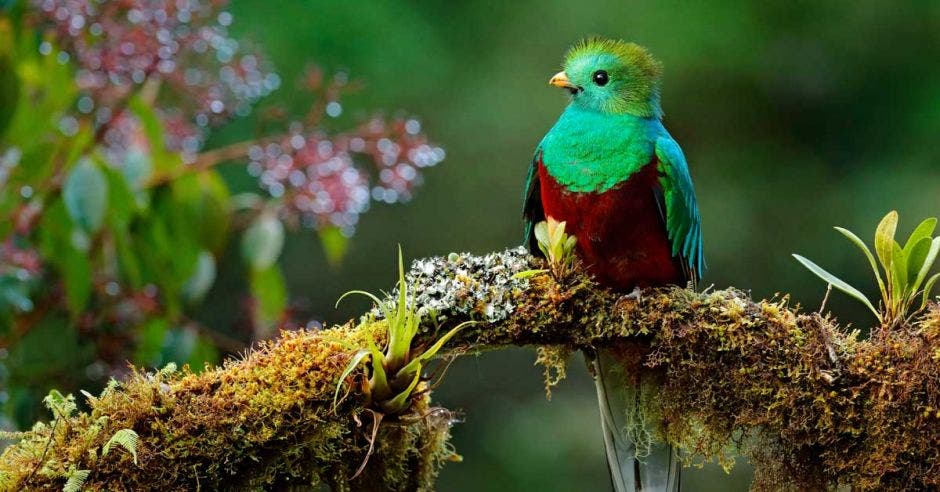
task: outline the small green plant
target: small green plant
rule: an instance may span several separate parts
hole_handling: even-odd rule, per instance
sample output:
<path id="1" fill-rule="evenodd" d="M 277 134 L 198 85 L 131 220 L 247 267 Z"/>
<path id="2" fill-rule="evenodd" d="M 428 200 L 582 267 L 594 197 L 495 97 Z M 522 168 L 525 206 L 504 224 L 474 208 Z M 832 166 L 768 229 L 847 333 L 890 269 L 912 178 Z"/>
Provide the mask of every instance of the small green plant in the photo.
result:
<path id="1" fill-rule="evenodd" d="M 937 218 L 927 218 L 916 227 L 903 246 L 894 239 L 900 215 L 895 211 L 890 211 L 877 226 L 874 239 L 875 255 L 859 237 L 850 231 L 840 227 L 834 227 L 861 250 L 868 259 L 881 293 L 881 306 L 880 310 L 860 291 L 806 258 L 794 253 L 795 258 L 812 272 L 831 285 L 865 304 L 876 316 L 884 327 L 891 326 L 907 320 L 926 306 L 932 290 L 940 275 L 936 274 L 927 278 L 940 250 L 940 237 L 932 237 L 937 224 Z M 920 298 L 917 309 L 911 310 Z M 879 262 L 884 275 L 879 270 Z"/>
<path id="2" fill-rule="evenodd" d="M 368 384 L 363 385 L 367 407 L 371 407 L 386 415 L 401 413 L 410 407 L 410 400 L 421 379 L 422 370 L 435 356 L 445 343 L 461 330 L 475 322 L 469 321 L 461 323 L 447 332 L 428 348 L 413 347 L 412 342 L 421 325 L 422 317 L 418 310 L 414 292 L 409 299 L 409 287 L 405 280 L 401 250 L 399 247 L 399 269 L 398 292 L 393 305 L 368 292 L 358 290 L 347 292 L 337 302 L 352 294 L 364 295 L 372 299 L 381 311 L 387 323 L 387 346 L 383 352 L 370 340 L 369 346 L 356 352 L 342 373 L 334 395 L 334 407 L 344 381 L 359 366 L 365 364 L 367 369 Z"/>
<path id="3" fill-rule="evenodd" d="M 138 464 L 137 457 L 137 447 L 139 440 L 138 434 L 132 429 L 125 428 L 117 431 L 114 434 L 103 447 L 102 454 L 106 455 L 110 452 L 111 448 L 115 445 L 121 446 L 131 453 L 135 465 Z"/>
<path id="4" fill-rule="evenodd" d="M 67 480 L 63 488 L 63 492 L 81 492 L 82 488 L 89 477 L 91 473 L 91 470 L 83 469 L 72 469 L 67 476 Z"/>
<path id="5" fill-rule="evenodd" d="M 567 276 L 574 264 L 575 256 L 576 237 L 565 232 L 566 222 L 558 222 L 551 218 L 546 219 L 548 220 L 537 223 L 534 228 L 534 232 L 539 248 L 544 255 L 554 276 L 559 279 Z"/>

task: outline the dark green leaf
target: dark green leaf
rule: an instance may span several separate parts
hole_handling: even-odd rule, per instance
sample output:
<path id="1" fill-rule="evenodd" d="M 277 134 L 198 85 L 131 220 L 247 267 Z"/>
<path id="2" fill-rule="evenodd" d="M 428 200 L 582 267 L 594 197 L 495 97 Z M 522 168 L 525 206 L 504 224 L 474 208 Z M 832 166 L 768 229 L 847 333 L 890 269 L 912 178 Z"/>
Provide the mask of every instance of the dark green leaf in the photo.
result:
<path id="1" fill-rule="evenodd" d="M 76 318 L 84 311 L 91 294 L 92 274 L 90 261 L 86 253 L 72 247 L 60 252 L 64 259 L 61 265 L 67 303 L 71 315 Z"/>

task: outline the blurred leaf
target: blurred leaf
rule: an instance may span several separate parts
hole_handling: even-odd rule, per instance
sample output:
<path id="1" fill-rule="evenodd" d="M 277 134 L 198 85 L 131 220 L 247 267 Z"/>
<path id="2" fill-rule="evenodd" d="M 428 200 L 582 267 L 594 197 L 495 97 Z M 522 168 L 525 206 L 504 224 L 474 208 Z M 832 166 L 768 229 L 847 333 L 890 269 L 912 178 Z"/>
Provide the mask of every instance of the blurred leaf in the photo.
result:
<path id="1" fill-rule="evenodd" d="M 92 270 L 88 255 L 72 247 L 61 252 L 63 259 L 61 264 L 68 308 L 73 318 L 77 318 L 84 310 L 91 295 L 92 279 Z"/>
<path id="2" fill-rule="evenodd" d="M 12 46 L 12 26 L 4 19 L 0 19 L 0 141 L 13 118 L 17 105 L 20 87 L 18 78 L 14 69 L 10 51 L 7 47 Z"/>
<path id="3" fill-rule="evenodd" d="M 192 275 L 183 286 L 182 293 L 184 300 L 190 303 L 196 303 L 200 302 L 211 288 L 216 278 L 216 264 L 215 259 L 211 252 L 205 250 L 199 253 L 195 270 Z"/>
<path id="4" fill-rule="evenodd" d="M 338 266 L 342 261 L 347 253 L 349 241 L 347 237 L 343 235 L 340 229 L 336 227 L 328 227 L 319 231 L 318 234 L 328 263 L 332 266 Z"/>
<path id="5" fill-rule="evenodd" d="M 146 182 L 150 179 L 153 169 L 153 164 L 150 155 L 135 147 L 128 150 L 120 168 L 124 178 L 133 190 L 140 190 Z"/>
<path id="6" fill-rule="evenodd" d="M 140 97 L 136 95 L 129 100 L 128 107 L 139 120 L 148 139 L 153 171 L 162 174 L 168 173 L 183 165 L 180 154 L 167 152 L 164 137 L 164 127 L 163 123 L 152 107 L 143 101 Z"/>
<path id="7" fill-rule="evenodd" d="M 87 253 L 76 247 L 75 237 L 84 235 L 70 219 L 63 200 L 56 200 L 47 209 L 41 219 L 39 227 L 40 251 L 57 269 L 63 280 L 68 308 L 74 319 L 84 310 L 91 293 L 91 263 Z"/>
<path id="8" fill-rule="evenodd" d="M 48 387 L 48 381 L 56 381 L 56 386 L 66 392 L 76 390 L 75 386 L 84 376 L 84 369 L 93 362 L 95 353 L 94 346 L 81 339 L 77 330 L 67 319 L 53 313 L 42 318 L 16 343 L 9 346 L 9 358 L 3 362 L 10 371 L 8 383 L 10 388 Z M 41 403 L 41 398 L 27 390 L 16 393 L 27 399 L 16 408 L 16 418 L 21 427 L 28 427 L 33 423 L 35 412 Z"/>
<path id="9" fill-rule="evenodd" d="M 199 254 L 202 249 L 196 241 L 196 235 L 191 221 L 186 219 L 186 214 L 170 190 L 162 189 L 154 195 L 154 203 L 150 212 L 134 229 L 132 236 L 134 241 L 133 248 L 141 264 L 142 281 L 146 283 L 151 282 L 160 287 L 163 301 L 171 318 L 175 318 L 181 312 L 180 291 L 196 269 Z"/>
<path id="10" fill-rule="evenodd" d="M 207 249 L 217 253 L 223 250 L 227 241 L 230 220 L 228 209 L 230 196 L 228 188 L 218 174 L 214 171 L 185 176 L 172 183 L 172 198 L 175 202 L 174 222 L 175 228 L 180 234 L 185 234 L 200 246 L 200 249 Z"/>
<path id="11" fill-rule="evenodd" d="M 108 183 L 107 187 L 108 193 L 108 206 L 107 211 L 108 221 L 114 231 L 122 231 L 128 228 L 137 211 L 136 203 L 136 199 L 124 176 L 117 171 L 108 167 L 102 166 L 103 171 Z"/>
<path id="12" fill-rule="evenodd" d="M 164 365 L 167 361 L 163 360 L 162 353 L 166 337 L 169 330 L 169 324 L 167 320 L 162 318 L 155 318 L 147 321 L 139 331 L 136 347 L 134 352 L 133 359 L 136 364 L 143 365 L 150 367 L 159 367 Z"/>
<path id="13" fill-rule="evenodd" d="M 810 260 L 798 254 L 793 254 L 793 257 L 807 268 L 813 273 L 829 284 L 838 289 L 862 302 L 880 319 L 881 315 L 863 293 L 822 268 Z"/>
<path id="14" fill-rule="evenodd" d="M 273 329 L 283 313 L 287 306 L 288 296 L 284 278 L 279 268 L 274 264 L 265 269 L 250 271 L 250 288 L 252 295 L 256 302 L 255 311 L 255 326 L 264 331 L 257 335 L 261 338 L 273 335 Z"/>
<path id="15" fill-rule="evenodd" d="M 265 270 L 275 264 L 283 248 L 285 234 L 283 225 L 273 212 L 265 211 L 258 215 L 242 236 L 242 255 L 244 259 L 253 270 Z"/>
<path id="16" fill-rule="evenodd" d="M 123 280 L 136 289 L 140 288 L 143 284 L 140 262 L 137 256 L 137 252 L 132 246 L 133 239 L 131 237 L 129 232 L 125 230 L 116 230 L 114 233 L 114 238 L 120 274 Z"/>
<path id="17" fill-rule="evenodd" d="M 33 310 L 33 303 L 29 296 L 29 291 L 28 284 L 21 281 L 12 275 L 0 275 L 0 312 L 7 310 L 8 306 L 19 312 L 28 312 Z"/>
<path id="18" fill-rule="evenodd" d="M 71 218 L 85 231 L 92 234 L 97 232 L 103 224 L 108 204 L 108 183 L 104 174 L 95 163 L 88 159 L 82 159 L 69 173 L 65 180 L 62 194 L 68 212 Z"/>
<path id="19" fill-rule="evenodd" d="M 215 345 L 204 337 L 197 335 L 195 339 L 195 343 L 187 358 L 182 363 L 189 365 L 190 369 L 198 373 L 204 368 L 206 364 L 213 364 L 218 362 L 220 355 L 218 350 Z"/>
<path id="20" fill-rule="evenodd" d="M 879 259 L 886 273 L 890 276 L 892 269 L 892 257 L 893 253 L 894 239 L 898 222 L 898 213 L 895 211 L 890 211 L 882 220 L 877 227 L 875 235 L 875 249 Z"/>

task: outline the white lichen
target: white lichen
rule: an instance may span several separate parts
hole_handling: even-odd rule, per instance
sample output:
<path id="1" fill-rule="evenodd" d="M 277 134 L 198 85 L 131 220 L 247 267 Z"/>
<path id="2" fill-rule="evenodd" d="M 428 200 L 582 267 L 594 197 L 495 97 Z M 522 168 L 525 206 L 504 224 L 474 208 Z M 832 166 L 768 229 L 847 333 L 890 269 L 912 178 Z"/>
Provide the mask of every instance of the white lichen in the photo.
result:
<path id="1" fill-rule="evenodd" d="M 514 312 L 513 298 L 528 288 L 528 280 L 516 277 L 518 273 L 536 268 L 533 258 L 523 246 L 481 256 L 465 253 L 414 260 L 405 278 L 409 291 L 417 293 L 416 302 L 422 317 L 439 322 L 454 317 L 467 317 L 492 323 L 506 319 Z M 379 311 L 375 308 L 370 315 L 380 317 Z M 397 289 L 389 295 L 392 300 L 397 294 Z"/>

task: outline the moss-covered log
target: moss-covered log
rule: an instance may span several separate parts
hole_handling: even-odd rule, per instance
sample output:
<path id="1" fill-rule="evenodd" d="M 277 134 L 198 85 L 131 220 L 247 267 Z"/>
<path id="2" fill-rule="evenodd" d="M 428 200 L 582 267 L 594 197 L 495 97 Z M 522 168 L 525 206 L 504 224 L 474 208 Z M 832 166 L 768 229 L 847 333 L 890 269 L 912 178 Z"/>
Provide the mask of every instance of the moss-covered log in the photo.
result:
<path id="1" fill-rule="evenodd" d="M 638 347 L 635 370 L 654 371 L 663 383 L 655 405 L 663 423 L 662 435 L 686 449 L 690 460 L 703 457 L 724 460 L 732 448 L 751 457 L 757 468 L 755 489 L 818 489 L 843 483 L 861 491 L 940 488 L 940 307 L 933 305 L 912 325 L 876 331 L 864 340 L 817 313 L 798 314 L 784 299 L 756 302 L 736 289 L 700 293 L 678 288 L 648 290 L 636 301 L 608 291 L 577 275 L 560 283 L 544 274 L 522 279 L 516 273 L 533 267 L 534 260 L 517 250 L 481 257 L 466 255 L 416 261 L 409 276 L 427 321 L 419 340 L 427 344 L 441 330 L 467 318 L 482 322 L 464 330 L 447 345 L 450 355 L 514 345 L 549 346 L 540 354 L 543 362 L 556 369 L 566 352 L 603 346 Z M 4 451 L 0 463 L 0 484 L 5 490 L 59 489 L 84 477 L 84 489 L 133 490 L 258 489 L 325 483 L 339 490 L 430 490 L 442 464 L 458 458 L 448 441 L 452 414 L 432 406 L 429 391 L 419 391 L 405 415 L 386 416 L 375 430 L 376 414 L 362 407 L 354 389 L 333 409 L 334 389 L 353 352 L 371 339 L 383 343 L 385 323 L 369 313 L 360 320 L 326 330 L 285 332 L 278 341 L 265 343 L 239 360 L 195 374 L 187 369 L 136 374 L 89 399 L 90 412 L 76 412 L 57 404 L 53 421 L 37 425 Z M 120 429 L 133 429 L 139 437 L 135 455 L 117 446 L 104 455 L 104 445 Z M 372 443 L 375 448 L 360 474 L 354 478 Z"/>

